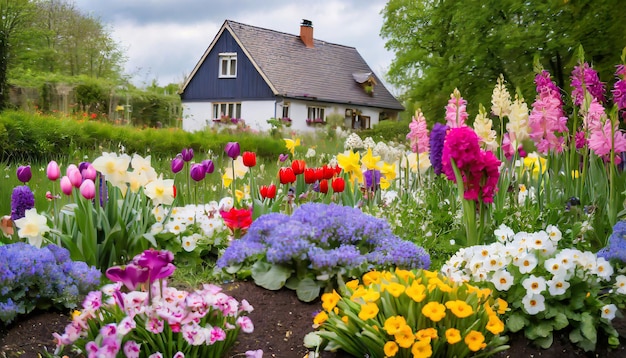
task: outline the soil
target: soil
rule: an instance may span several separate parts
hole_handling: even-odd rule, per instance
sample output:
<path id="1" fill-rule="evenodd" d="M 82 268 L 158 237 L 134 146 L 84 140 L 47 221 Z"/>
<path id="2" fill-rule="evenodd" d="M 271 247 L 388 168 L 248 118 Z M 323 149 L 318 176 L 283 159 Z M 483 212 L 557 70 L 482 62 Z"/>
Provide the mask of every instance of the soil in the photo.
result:
<path id="1" fill-rule="evenodd" d="M 239 300 L 246 298 L 255 309 L 249 316 L 256 327 L 252 334 L 241 333 L 237 343 L 227 357 L 245 357 L 244 353 L 248 350 L 262 349 L 265 357 L 292 358 L 304 358 L 308 351 L 303 345 L 303 337 L 311 330 L 312 319 L 321 306 L 319 302 L 307 303 L 300 302 L 293 291 L 286 289 L 271 291 L 261 288 L 250 282 L 238 282 L 222 286 L 225 292 Z M 7 327 L 0 326 L 0 358 L 36 358 L 45 351 L 53 352 L 55 348 L 52 336 L 52 332 L 62 332 L 70 319 L 68 315 L 60 312 L 36 312 L 21 319 Z M 622 345 L 614 350 L 610 350 L 604 345 L 598 343 L 598 350 L 593 353 L 587 353 L 571 344 L 566 335 L 557 336 L 552 346 L 546 350 L 535 347 L 520 335 L 511 335 L 509 343 L 510 349 L 497 355 L 496 358 L 565 357 L 601 357 L 616 358 L 626 357 L 626 346 Z M 613 322 L 621 337 L 621 342 L 626 342 L 626 320 L 616 318 Z M 349 356 L 342 353 L 323 352 L 321 358 L 344 358 Z"/>

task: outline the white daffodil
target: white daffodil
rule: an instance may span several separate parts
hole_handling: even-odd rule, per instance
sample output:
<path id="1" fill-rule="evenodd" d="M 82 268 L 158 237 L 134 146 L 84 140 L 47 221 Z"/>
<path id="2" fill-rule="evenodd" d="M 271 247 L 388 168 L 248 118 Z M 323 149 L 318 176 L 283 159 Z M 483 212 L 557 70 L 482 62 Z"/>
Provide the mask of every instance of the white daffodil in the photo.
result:
<path id="1" fill-rule="evenodd" d="M 153 205 L 171 205 L 174 200 L 174 179 L 163 179 L 160 177 L 148 183 L 145 187 L 144 191 L 146 195 L 152 200 Z"/>
<path id="2" fill-rule="evenodd" d="M 30 244 L 38 248 L 40 248 L 42 244 L 44 234 L 50 231 L 50 228 L 47 224 L 47 219 L 45 216 L 38 214 L 35 207 L 25 211 L 25 217 L 15 220 L 15 224 L 18 229 L 18 236 L 21 238 L 26 238 Z"/>

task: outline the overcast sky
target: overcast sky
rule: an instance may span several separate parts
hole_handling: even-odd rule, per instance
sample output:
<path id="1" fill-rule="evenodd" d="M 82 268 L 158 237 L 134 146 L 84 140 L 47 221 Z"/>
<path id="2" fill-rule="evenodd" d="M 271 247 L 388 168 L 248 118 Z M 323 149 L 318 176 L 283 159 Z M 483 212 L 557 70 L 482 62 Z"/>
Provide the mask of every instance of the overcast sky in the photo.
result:
<path id="1" fill-rule="evenodd" d="M 303 18 L 313 21 L 314 38 L 328 42 L 355 47 L 375 73 L 382 79 L 394 56 L 385 49 L 383 40 L 379 35 L 382 24 L 381 11 L 386 4 L 386 0 L 294 0 L 290 1 L 268 0 L 74 0 L 75 6 L 85 14 L 90 14 L 109 26 L 113 37 L 125 50 L 128 60 L 125 67 L 126 73 L 133 76 L 133 82 L 140 86 L 151 83 L 154 78 L 161 85 L 183 82 L 185 78 L 192 70 L 226 19 L 296 35 Z"/>

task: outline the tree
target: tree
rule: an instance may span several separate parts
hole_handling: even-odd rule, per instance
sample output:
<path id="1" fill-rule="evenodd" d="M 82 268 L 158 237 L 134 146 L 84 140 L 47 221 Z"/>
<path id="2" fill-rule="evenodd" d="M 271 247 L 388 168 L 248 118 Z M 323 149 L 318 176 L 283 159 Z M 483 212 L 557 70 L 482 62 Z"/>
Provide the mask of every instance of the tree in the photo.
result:
<path id="1" fill-rule="evenodd" d="M 569 74 L 578 60 L 576 56 L 579 45 L 583 46 L 588 60 L 599 71 L 604 81 L 613 79 L 614 66 L 618 64 L 622 49 L 626 44 L 626 13 L 620 11 L 621 0 L 469 0 L 465 1 L 447 0 L 390 0 L 383 11 L 384 23 L 380 34 L 387 40 L 386 47 L 396 53 L 388 74 L 390 82 L 406 91 L 405 99 L 421 107 L 429 121 L 442 121 L 445 104 L 456 87 L 468 102 L 468 109 L 476 114 L 479 103 L 489 107 L 492 89 L 498 76 L 503 73 L 509 85 L 519 90 L 529 102 L 534 97 L 533 62 L 535 56 L 544 68 L 550 71 L 560 87 L 566 89 L 569 84 Z"/>
<path id="2" fill-rule="evenodd" d="M 14 54 L 12 52 L 12 42 L 13 38 L 18 32 L 23 30 L 27 25 L 33 13 L 34 8 L 32 3 L 28 0 L 0 0 L 0 110 L 6 108 L 9 99 L 8 86 L 8 76 L 7 74 L 9 65 Z"/>

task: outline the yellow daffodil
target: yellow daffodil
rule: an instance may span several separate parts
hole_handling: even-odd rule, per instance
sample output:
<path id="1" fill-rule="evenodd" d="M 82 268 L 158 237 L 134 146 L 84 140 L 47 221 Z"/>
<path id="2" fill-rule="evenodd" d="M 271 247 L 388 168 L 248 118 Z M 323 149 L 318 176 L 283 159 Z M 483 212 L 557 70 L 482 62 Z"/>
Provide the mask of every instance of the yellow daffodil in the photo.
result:
<path id="1" fill-rule="evenodd" d="M 334 289 L 332 293 L 324 293 L 321 297 L 322 302 L 322 306 L 326 311 L 330 312 L 337 304 L 341 298 L 341 297 Z"/>
<path id="2" fill-rule="evenodd" d="M 148 183 L 145 187 L 145 193 L 152 201 L 153 205 L 157 205 L 161 204 L 166 205 L 171 205 L 174 200 L 174 179 L 162 179 L 162 176 Z"/>
<path id="3" fill-rule="evenodd" d="M 396 269 L 394 272 L 397 277 L 406 282 L 408 282 L 411 277 L 411 279 L 415 278 L 415 274 L 412 271 L 400 269 Z"/>
<path id="4" fill-rule="evenodd" d="M 417 173 L 419 169 L 419 174 L 424 174 L 431 166 L 431 164 L 429 156 L 429 152 L 423 152 L 418 155 L 417 153 L 411 153 L 406 156 L 406 158 L 403 158 L 401 164 L 404 167 L 410 169 L 412 173 Z"/>
<path id="5" fill-rule="evenodd" d="M 383 162 L 380 170 L 381 174 L 382 177 L 383 175 L 386 179 L 391 181 L 397 177 L 396 170 L 396 165 Z"/>
<path id="6" fill-rule="evenodd" d="M 445 303 L 445 305 L 456 317 L 460 318 L 464 318 L 470 316 L 474 312 L 472 306 L 466 302 L 461 300 L 453 300 Z"/>
<path id="7" fill-rule="evenodd" d="M 415 340 L 415 337 L 412 331 L 410 326 L 406 325 L 404 325 L 394 334 L 394 338 L 396 342 L 400 347 L 405 348 L 410 348 Z"/>
<path id="8" fill-rule="evenodd" d="M 448 328 L 445 333 L 446 339 L 449 344 L 455 344 L 461 341 L 461 337 L 460 332 L 458 329 L 454 328 Z"/>
<path id="9" fill-rule="evenodd" d="M 350 174 L 352 179 L 357 178 L 361 183 L 363 180 L 363 176 L 360 164 L 360 154 L 351 151 L 347 151 L 342 154 L 338 154 L 336 158 L 339 167 L 343 169 L 345 172 Z"/>
<path id="10" fill-rule="evenodd" d="M 368 286 L 372 284 L 379 284 L 381 281 L 381 273 L 378 271 L 370 271 L 363 275 L 362 279 L 365 286 Z"/>
<path id="11" fill-rule="evenodd" d="M 436 329 L 432 327 L 422 329 L 416 332 L 415 336 L 417 340 L 424 340 L 429 338 L 432 339 L 436 339 L 438 338 L 438 334 Z"/>
<path id="12" fill-rule="evenodd" d="M 393 335 L 401 329 L 399 328 L 401 328 L 407 324 L 406 319 L 402 316 L 394 316 L 387 318 L 384 323 L 384 329 L 389 335 Z"/>
<path id="13" fill-rule="evenodd" d="M 422 314 L 430 319 L 434 322 L 437 322 L 444 318 L 445 316 L 446 307 L 442 304 L 438 302 L 428 302 L 422 309 Z"/>
<path id="14" fill-rule="evenodd" d="M 282 140 L 284 140 L 287 150 L 289 150 L 291 152 L 292 156 L 295 155 L 295 148 L 298 146 L 300 146 L 300 140 L 299 138 L 293 139 L 285 138 Z"/>
<path id="15" fill-rule="evenodd" d="M 384 353 L 386 357 L 394 357 L 397 353 L 399 349 L 397 343 L 396 343 L 393 341 L 390 341 L 386 342 L 383 348 L 384 349 Z"/>
<path id="16" fill-rule="evenodd" d="M 361 162 L 365 167 L 368 170 L 379 170 L 381 169 L 378 163 L 380 162 L 380 156 L 373 156 L 372 148 L 368 148 L 367 153 L 362 157 Z"/>
<path id="17" fill-rule="evenodd" d="M 416 302 L 421 302 L 426 296 L 425 292 L 426 290 L 426 286 L 417 282 L 418 281 L 413 281 L 411 285 L 405 290 L 405 292 L 410 298 Z"/>
<path id="18" fill-rule="evenodd" d="M 475 330 L 471 330 L 466 336 L 464 340 L 464 341 L 470 350 L 474 352 L 484 348 L 486 345 L 484 342 L 484 335 L 480 332 Z"/>
<path id="19" fill-rule="evenodd" d="M 313 324 L 318 326 L 322 324 L 328 320 L 328 316 L 326 312 L 324 311 L 320 311 L 314 318 L 313 322 L 315 323 Z"/>
<path id="20" fill-rule="evenodd" d="M 494 314 L 493 314 L 489 316 L 489 320 L 485 328 L 495 335 L 497 335 L 504 331 L 504 323 L 500 320 L 498 316 Z"/>
<path id="21" fill-rule="evenodd" d="M 403 285 L 398 283 L 393 282 L 383 286 L 386 291 L 394 297 L 398 298 L 405 290 L 407 288 Z"/>
<path id="22" fill-rule="evenodd" d="M 541 170 L 541 174 L 545 173 L 547 166 L 547 160 L 541 157 L 535 153 L 530 153 L 524 158 L 523 162 L 525 170 L 530 170 L 534 178 L 536 178 Z"/>
<path id="23" fill-rule="evenodd" d="M 362 305 L 361 304 L 361 309 L 358 315 L 359 318 L 365 321 L 365 320 L 372 319 L 378 315 L 379 309 L 377 304 L 372 302 L 369 302 Z"/>
<path id="24" fill-rule="evenodd" d="M 343 323 L 348 324 L 349 320 L 349 317 L 346 315 L 341 317 L 342 322 L 345 322 Z"/>
<path id="25" fill-rule="evenodd" d="M 355 280 L 348 281 L 346 284 L 346 287 L 352 290 L 355 290 L 359 285 L 359 280 L 355 279 Z"/>
<path id="26" fill-rule="evenodd" d="M 366 291 L 366 292 L 362 297 L 362 299 L 366 302 L 377 302 L 380 297 L 380 292 L 377 292 L 379 291 L 372 289 L 370 289 Z"/>
<path id="27" fill-rule="evenodd" d="M 433 353 L 432 350 L 431 342 L 430 338 L 422 340 L 419 340 L 412 345 L 411 351 L 413 358 L 424 358 L 431 357 Z"/>
<path id="28" fill-rule="evenodd" d="M 498 314 L 504 314 L 508 309 L 508 303 L 507 301 L 500 298 L 497 298 L 496 302 L 497 306 L 497 310 Z"/>

